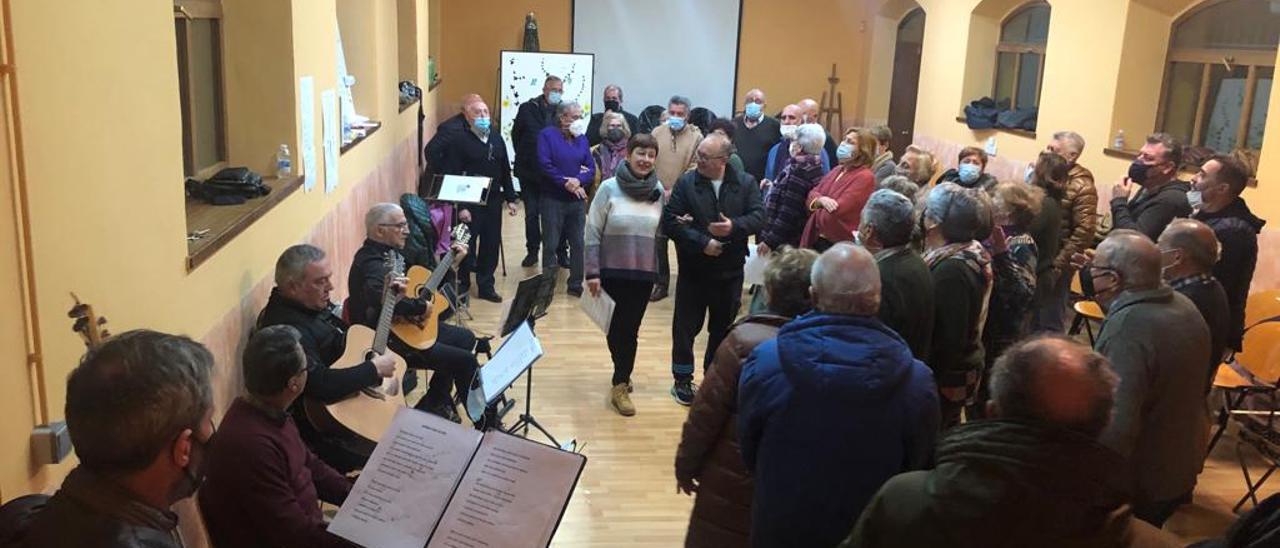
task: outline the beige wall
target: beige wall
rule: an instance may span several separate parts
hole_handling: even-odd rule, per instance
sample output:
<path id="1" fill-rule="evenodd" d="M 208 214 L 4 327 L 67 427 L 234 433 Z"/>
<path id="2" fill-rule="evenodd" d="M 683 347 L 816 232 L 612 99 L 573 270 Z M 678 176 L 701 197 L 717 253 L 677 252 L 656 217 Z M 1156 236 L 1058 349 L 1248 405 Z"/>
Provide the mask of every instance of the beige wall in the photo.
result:
<path id="1" fill-rule="evenodd" d="M 339 159 L 340 187 L 326 195 L 320 173 L 305 174 L 317 181 L 316 190 L 290 196 L 192 272 L 188 272 L 174 28 L 170 4 L 146 0 L 124 0 L 111 3 L 83 2 L 74 9 L 52 2 L 13 2 L 13 18 L 31 208 L 34 259 L 51 419 L 61 419 L 66 377 L 83 350 L 65 315 L 73 290 L 110 319 L 113 332 L 145 327 L 206 339 L 214 327 L 257 306 L 252 290 L 267 279 L 281 249 L 315 235 L 317 224 L 339 212 L 354 217 L 353 205 L 395 198 L 394 188 L 412 188 L 414 174 L 403 170 L 375 173 L 393 158 L 413 169 L 403 145 L 416 138 L 416 110 L 396 111 L 398 66 L 396 0 L 363 1 L 373 21 L 368 38 L 346 37 L 374 51 L 374 76 L 361 84 L 379 99 L 376 110 L 364 113 L 385 122 L 383 128 Z M 226 33 L 228 121 L 231 163 L 265 169 L 278 144 L 301 141 L 295 82 L 302 75 L 314 76 L 317 92 L 335 87 L 335 0 L 224 0 Z M 33 425 L 31 383 L 10 356 L 0 415 L 0 497 L 54 487 L 70 466 L 29 468 L 29 436 Z M 0 226 L 0 310 L 21 310 L 16 288 L 10 228 Z M 221 402 L 235 393 L 236 346 L 243 330 L 217 351 Z M 0 342 L 8 350 L 19 328 L 7 314 Z M 418 17 L 418 44 L 426 45 L 427 18 Z M 414 54 L 420 82 L 425 72 L 425 52 Z M 320 154 L 320 104 L 317 96 L 315 146 Z M 344 279 L 349 258 L 335 255 Z M 8 207 L 8 194 L 0 192 L 0 206 Z M 428 96 L 426 107 L 434 111 L 434 97 Z M 373 177 L 379 185 L 357 185 Z M 291 145 L 298 166 L 301 154 Z M 425 13 L 425 0 L 415 0 Z"/>

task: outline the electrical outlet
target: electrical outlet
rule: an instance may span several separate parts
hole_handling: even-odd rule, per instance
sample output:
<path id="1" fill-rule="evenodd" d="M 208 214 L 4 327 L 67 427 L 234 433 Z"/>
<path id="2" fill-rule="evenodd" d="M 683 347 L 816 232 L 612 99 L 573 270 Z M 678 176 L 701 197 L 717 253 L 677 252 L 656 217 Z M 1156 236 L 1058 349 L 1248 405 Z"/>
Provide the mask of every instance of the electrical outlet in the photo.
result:
<path id="1" fill-rule="evenodd" d="M 65 421 L 59 421 L 44 425 L 37 426 L 32 433 L 32 445 L 33 457 L 37 463 L 46 465 L 60 463 L 69 455 L 72 449 L 72 444 Z"/>

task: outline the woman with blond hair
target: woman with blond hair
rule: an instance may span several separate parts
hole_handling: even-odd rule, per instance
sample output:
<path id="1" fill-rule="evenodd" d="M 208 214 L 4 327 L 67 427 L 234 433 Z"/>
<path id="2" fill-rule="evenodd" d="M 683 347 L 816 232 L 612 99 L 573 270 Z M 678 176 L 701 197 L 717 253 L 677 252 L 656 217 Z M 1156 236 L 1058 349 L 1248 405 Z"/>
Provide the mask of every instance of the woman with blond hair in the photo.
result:
<path id="1" fill-rule="evenodd" d="M 809 193 L 807 203 L 811 214 L 802 234 L 800 245 L 821 252 L 841 241 L 851 241 L 859 225 L 862 210 L 872 192 L 876 190 L 875 176 L 870 167 L 875 160 L 876 140 L 867 130 L 849 129 L 837 149 L 838 167 L 827 174 Z"/>

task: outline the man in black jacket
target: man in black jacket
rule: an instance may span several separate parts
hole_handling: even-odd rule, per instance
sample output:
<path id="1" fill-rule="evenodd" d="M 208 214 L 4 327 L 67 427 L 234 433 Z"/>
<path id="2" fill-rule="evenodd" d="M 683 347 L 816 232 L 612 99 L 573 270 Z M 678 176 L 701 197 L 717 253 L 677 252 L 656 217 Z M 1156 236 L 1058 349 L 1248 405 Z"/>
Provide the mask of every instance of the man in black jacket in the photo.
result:
<path id="1" fill-rule="evenodd" d="M 384 285 L 388 270 L 384 258 L 388 252 L 399 253 L 404 247 L 408 232 L 408 224 L 401 206 L 390 203 L 381 203 L 373 206 L 365 216 L 367 239 L 354 256 L 348 279 L 347 313 L 352 323 L 376 328 L 381 312 Z M 450 395 L 451 383 L 459 396 L 465 396 L 470 389 L 479 365 L 473 351 L 476 345 L 476 337 L 470 330 L 440 322 L 436 344 L 425 350 L 418 350 L 406 344 L 393 334 L 388 341 L 389 348 L 404 358 L 409 367 L 434 370 L 420 405 L 427 411 L 459 422 L 455 404 Z M 403 320 L 421 318 L 431 313 L 433 303 L 421 298 L 399 298 L 394 306 L 394 319 Z M 450 251 L 462 256 L 467 250 L 456 243 Z"/>
<path id="2" fill-rule="evenodd" d="M 1198 210 L 1194 218 L 1210 225 L 1221 246 L 1221 255 L 1213 269 L 1213 274 L 1221 283 L 1226 293 L 1231 314 L 1230 327 L 1227 344 L 1236 350 L 1241 350 L 1246 302 L 1257 261 L 1258 249 L 1257 237 L 1266 222 L 1253 214 L 1241 196 L 1249 178 L 1248 168 L 1239 161 L 1227 156 L 1215 156 L 1204 163 L 1193 181 L 1192 191 L 1188 193 L 1188 199 Z"/>
<path id="3" fill-rule="evenodd" d="M 544 128 L 555 123 L 554 110 L 562 100 L 563 80 L 557 76 L 549 75 L 544 82 L 542 94 L 520 105 L 511 130 L 515 153 L 514 174 L 520 181 L 521 195 L 525 204 L 525 232 L 527 253 L 521 263 L 522 267 L 531 267 L 538 263 L 539 251 L 542 238 L 539 211 L 540 188 L 543 178 L 538 155 L 537 136 Z M 561 267 L 569 268 L 567 239 L 561 242 L 557 255 Z"/>
<path id="4" fill-rule="evenodd" d="M 857 236 L 861 244 L 874 254 L 879 270 L 881 281 L 881 302 L 878 315 L 885 324 L 899 334 L 907 343 L 916 359 L 929 363 L 935 309 L 932 275 L 921 257 L 909 246 L 915 225 L 913 203 L 905 196 L 890 189 L 880 189 L 871 195 L 862 211 Z"/>
<path id="5" fill-rule="evenodd" d="M 467 109 L 472 103 L 483 100 L 478 94 L 471 93 L 464 96 L 462 100 L 462 106 L 460 112 L 448 118 L 436 126 L 436 132 L 428 142 L 424 149 L 424 153 L 426 157 L 428 166 L 433 173 L 440 173 L 439 168 L 444 162 L 448 143 L 458 132 L 466 130 L 467 126 L 465 115 Z"/>
<path id="6" fill-rule="evenodd" d="M 605 111 L 620 113 L 624 118 L 628 126 L 630 135 L 637 135 L 639 126 L 638 118 L 632 113 L 625 111 L 622 107 L 623 95 L 621 87 L 615 84 L 610 84 L 603 90 L 603 101 L 604 109 L 591 115 L 586 134 L 590 146 L 598 145 L 602 140 L 600 129 Z M 608 177 L 602 176 L 602 181 Z"/>
<path id="7" fill-rule="evenodd" d="M 1189 184 L 1176 179 L 1183 152 L 1183 145 L 1168 133 L 1155 133 L 1148 137 L 1138 156 L 1131 165 L 1126 178 L 1114 186 L 1111 204 L 1114 229 L 1133 229 L 1147 235 L 1152 241 L 1156 240 L 1164 229 L 1174 218 L 1191 216 L 1192 211 L 1187 199 Z M 1136 183 L 1142 187 L 1131 201 L 1132 183 Z"/>
<path id="8" fill-rule="evenodd" d="M 728 138 L 718 134 L 711 134 L 698 145 L 695 157 L 697 168 L 682 175 L 672 188 L 670 200 L 663 210 L 663 230 L 676 245 L 679 268 L 672 331 L 672 370 L 675 380 L 671 395 L 682 405 L 691 405 L 696 390 L 692 383 L 694 367 L 693 341 L 707 318 L 708 339 L 703 364 L 706 370 L 739 306 L 743 282 L 743 266 L 747 251 L 747 239 L 764 225 L 764 213 L 758 183 L 748 174 L 737 172 L 726 164 L 733 148 Z"/>
<path id="9" fill-rule="evenodd" d="M 335 369 L 329 368 L 344 354 L 348 324 L 333 313 L 334 307 L 330 300 L 332 268 L 324 252 L 309 244 L 299 244 L 286 249 L 278 259 L 275 269 L 275 287 L 257 321 L 257 329 L 278 325 L 290 325 L 300 332 L 299 342 L 306 356 L 308 374 L 302 396 L 324 403 L 337 402 L 360 390 L 377 386 L 394 372 L 394 358 L 388 354 L 380 355 L 354 366 Z M 363 467 L 367 457 L 346 438 L 323 434 L 309 421 L 300 398 L 289 408 L 302 438 L 317 456 L 337 470 L 347 472 Z"/>
<path id="10" fill-rule="evenodd" d="M 1231 322 L 1227 296 L 1223 287 L 1214 276 L 1212 270 L 1219 254 L 1219 244 L 1211 228 L 1202 222 L 1191 219 L 1175 219 L 1164 231 L 1157 242 L 1162 257 L 1162 277 L 1169 286 L 1192 301 L 1203 317 L 1209 329 L 1211 342 L 1204 392 L 1209 392 L 1211 382 L 1228 344 Z"/>
<path id="11" fill-rule="evenodd" d="M 465 204 L 460 207 L 460 220 L 471 225 L 472 235 L 468 254 L 458 269 L 458 291 L 461 296 L 469 293 L 471 278 L 470 272 L 475 271 L 479 298 L 497 303 L 503 302 L 494 286 L 502 236 L 502 204 L 505 199 L 510 216 L 516 214 L 516 194 L 513 187 L 505 143 L 499 132 L 492 132 L 489 110 L 483 100 L 474 100 L 464 108 L 461 128 L 454 130 L 443 146 L 442 161 L 438 169 L 439 174 L 488 177 L 491 181 L 485 205 Z"/>

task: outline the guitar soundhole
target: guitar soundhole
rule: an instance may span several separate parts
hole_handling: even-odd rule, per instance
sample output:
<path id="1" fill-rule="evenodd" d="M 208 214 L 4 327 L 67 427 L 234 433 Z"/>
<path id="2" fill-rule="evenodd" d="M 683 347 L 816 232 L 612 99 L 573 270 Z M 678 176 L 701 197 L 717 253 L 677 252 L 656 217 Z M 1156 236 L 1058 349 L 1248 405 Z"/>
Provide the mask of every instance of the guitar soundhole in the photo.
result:
<path id="1" fill-rule="evenodd" d="M 364 356 L 364 360 L 367 361 L 371 361 L 379 355 L 371 350 L 366 351 L 366 352 Z"/>

